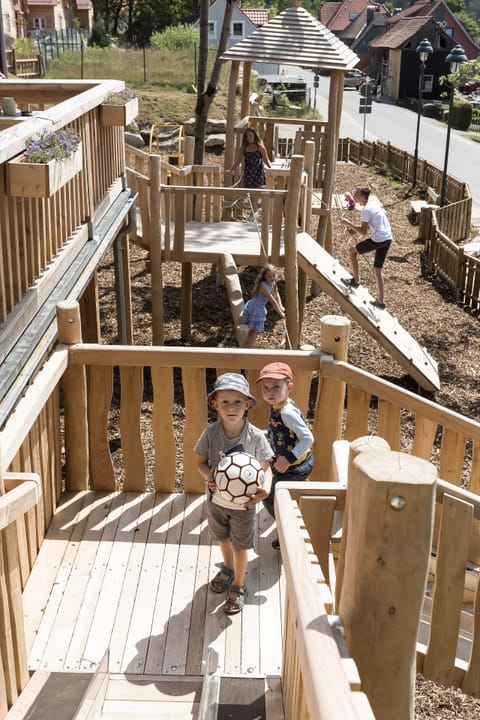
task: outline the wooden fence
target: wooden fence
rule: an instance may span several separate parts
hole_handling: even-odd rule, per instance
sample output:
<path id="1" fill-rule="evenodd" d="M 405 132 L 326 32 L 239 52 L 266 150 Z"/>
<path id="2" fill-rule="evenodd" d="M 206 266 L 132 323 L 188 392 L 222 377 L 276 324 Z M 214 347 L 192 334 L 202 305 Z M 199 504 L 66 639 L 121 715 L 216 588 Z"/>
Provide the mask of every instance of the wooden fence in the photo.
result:
<path id="1" fill-rule="evenodd" d="M 429 271 L 435 275 L 450 288 L 456 300 L 473 309 L 480 308 L 480 275 L 478 259 L 465 254 L 460 244 L 471 237 L 472 229 L 471 224 L 472 200 L 469 188 L 465 183 L 448 174 L 446 188 L 447 204 L 442 208 L 422 210 L 419 228 L 419 238 L 425 242 L 428 259 Z M 388 143 L 341 139 L 339 145 L 338 160 L 377 167 L 388 166 L 395 175 L 407 183 L 412 181 L 413 173 L 413 156 L 408 152 L 399 150 Z M 417 172 L 417 182 L 440 193 L 443 170 L 419 158 Z"/>

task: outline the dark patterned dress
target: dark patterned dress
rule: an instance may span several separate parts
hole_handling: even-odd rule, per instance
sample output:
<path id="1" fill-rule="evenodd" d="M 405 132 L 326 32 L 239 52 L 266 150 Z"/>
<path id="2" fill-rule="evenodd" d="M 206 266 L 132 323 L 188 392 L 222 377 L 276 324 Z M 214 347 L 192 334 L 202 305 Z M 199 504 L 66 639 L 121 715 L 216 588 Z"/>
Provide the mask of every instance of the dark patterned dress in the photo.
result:
<path id="1" fill-rule="evenodd" d="M 254 151 L 245 151 L 243 157 L 244 161 L 243 184 L 245 188 L 257 188 L 265 185 L 266 179 L 264 163 L 260 150 L 256 150 Z"/>

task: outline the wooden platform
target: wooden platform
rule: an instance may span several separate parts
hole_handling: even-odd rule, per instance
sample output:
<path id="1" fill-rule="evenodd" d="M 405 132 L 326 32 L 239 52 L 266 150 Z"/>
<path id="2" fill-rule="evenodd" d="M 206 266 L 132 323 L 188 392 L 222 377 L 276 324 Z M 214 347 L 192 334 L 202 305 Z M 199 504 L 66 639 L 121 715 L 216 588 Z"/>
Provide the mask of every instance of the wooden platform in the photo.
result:
<path id="1" fill-rule="evenodd" d="M 209 647 L 219 674 L 252 678 L 279 678 L 281 665 L 282 617 L 282 575 L 280 554 L 270 546 L 276 531 L 268 513 L 258 506 L 258 553 L 252 550 L 246 581 L 249 593 L 244 612 L 229 617 L 221 611 L 224 597 L 208 590 L 208 581 L 215 573 L 221 558 L 218 545 L 210 543 L 205 516 L 204 496 L 117 493 L 99 494 L 85 492 L 72 494 L 67 493 L 52 522 L 24 592 L 24 609 L 30 669 L 52 672 L 93 672 L 109 648 L 109 673 L 128 677 L 130 683 L 143 685 L 156 682 L 162 677 L 185 679 L 202 676 Z"/>

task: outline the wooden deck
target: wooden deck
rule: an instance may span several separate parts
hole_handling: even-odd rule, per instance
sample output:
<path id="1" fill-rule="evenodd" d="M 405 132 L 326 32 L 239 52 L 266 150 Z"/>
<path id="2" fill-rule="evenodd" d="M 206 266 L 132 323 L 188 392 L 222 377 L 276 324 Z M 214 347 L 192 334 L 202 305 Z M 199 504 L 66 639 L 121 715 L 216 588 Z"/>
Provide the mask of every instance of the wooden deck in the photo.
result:
<path id="1" fill-rule="evenodd" d="M 176 678 L 183 683 L 202 674 L 209 649 L 219 674 L 252 678 L 279 678 L 281 665 L 282 615 L 282 568 L 280 554 L 270 546 L 275 529 L 269 515 L 259 506 L 258 519 L 258 547 L 251 555 L 246 582 L 250 592 L 243 613 L 229 617 L 221 611 L 224 597 L 208 590 L 208 581 L 215 573 L 221 557 L 218 545 L 209 541 L 204 496 L 84 492 L 65 494 L 52 522 L 24 592 L 24 609 L 30 670 L 69 673 L 92 672 L 100 664 L 105 652 L 109 651 L 108 673 L 126 678 L 131 686 L 138 685 L 132 699 L 138 696 L 139 689 L 164 678 Z"/>

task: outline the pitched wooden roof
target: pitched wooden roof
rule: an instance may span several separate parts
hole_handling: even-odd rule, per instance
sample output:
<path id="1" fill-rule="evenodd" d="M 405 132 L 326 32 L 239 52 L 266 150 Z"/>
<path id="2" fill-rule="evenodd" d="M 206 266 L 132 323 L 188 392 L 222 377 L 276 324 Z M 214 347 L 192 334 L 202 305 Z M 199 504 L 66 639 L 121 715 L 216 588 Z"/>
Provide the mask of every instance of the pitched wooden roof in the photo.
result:
<path id="1" fill-rule="evenodd" d="M 396 49 L 403 47 L 405 43 L 413 37 L 426 26 L 432 22 L 431 17 L 416 17 L 412 18 L 404 18 L 396 22 L 391 29 L 379 36 L 373 39 L 370 43 L 370 47 L 378 47 Z"/>
<path id="2" fill-rule="evenodd" d="M 282 12 L 265 25 L 255 31 L 248 37 L 228 49 L 222 56 L 222 60 L 270 63 L 280 63 L 284 65 L 300 65 L 304 67 L 347 70 L 356 66 L 359 60 L 358 56 L 329 30 L 302 7 L 291 7 Z"/>

